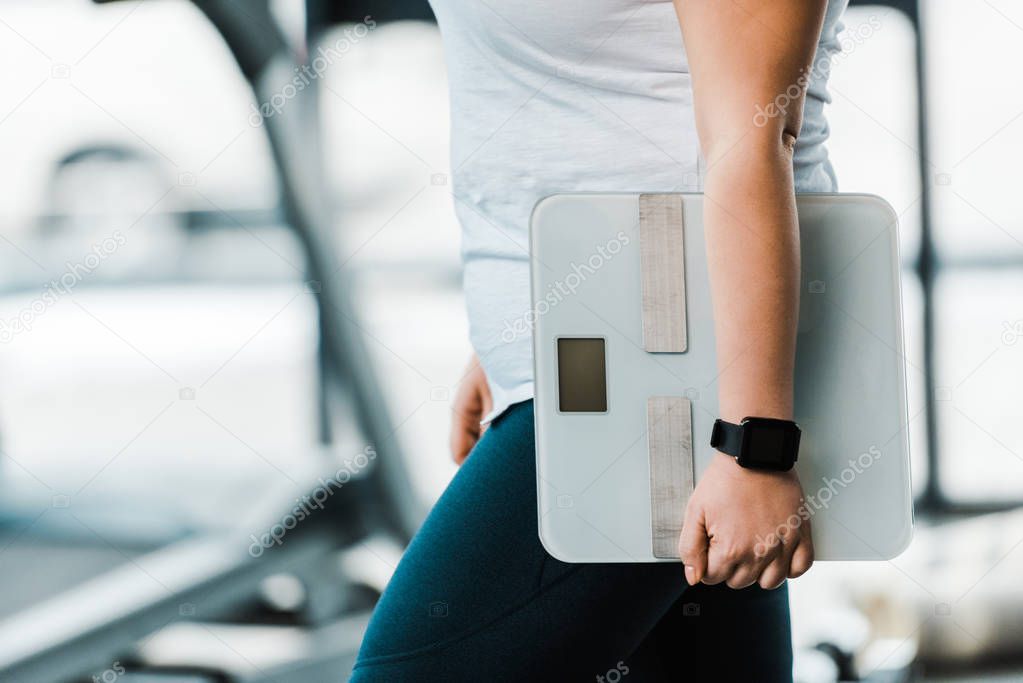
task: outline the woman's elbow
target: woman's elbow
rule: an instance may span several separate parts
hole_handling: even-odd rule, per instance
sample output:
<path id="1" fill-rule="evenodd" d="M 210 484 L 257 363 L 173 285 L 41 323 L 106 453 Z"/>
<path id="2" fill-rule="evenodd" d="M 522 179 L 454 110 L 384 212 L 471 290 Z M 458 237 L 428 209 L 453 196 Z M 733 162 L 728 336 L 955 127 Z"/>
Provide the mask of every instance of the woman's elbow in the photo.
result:
<path id="1" fill-rule="evenodd" d="M 760 127 L 751 125 L 741 128 L 708 131 L 700 136 L 703 155 L 710 167 L 730 157 L 734 160 L 742 160 L 748 163 L 762 161 L 784 161 L 791 166 L 798 135 L 798 127 L 780 124 Z"/>

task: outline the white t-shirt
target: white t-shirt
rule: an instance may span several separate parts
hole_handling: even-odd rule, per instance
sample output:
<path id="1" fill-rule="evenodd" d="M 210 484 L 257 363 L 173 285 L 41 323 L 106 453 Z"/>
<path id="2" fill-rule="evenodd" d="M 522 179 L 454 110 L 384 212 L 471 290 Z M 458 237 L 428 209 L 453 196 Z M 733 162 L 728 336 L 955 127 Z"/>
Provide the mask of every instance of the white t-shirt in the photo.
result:
<path id="1" fill-rule="evenodd" d="M 456 212 L 461 224 L 464 283 L 472 342 L 484 368 L 495 401 L 487 422 L 509 406 L 533 397 L 528 228 L 530 214 L 538 200 L 555 193 L 579 191 L 701 191 L 702 164 L 695 126 L 691 83 L 679 25 L 671 0 L 431 0 L 443 38 L 450 84 L 453 193 Z M 823 107 L 830 99 L 825 88 L 831 56 L 840 49 L 837 37 L 846 0 L 831 0 L 817 51 L 808 79 L 803 121 L 794 156 L 796 191 L 834 191 L 837 185 L 823 144 L 829 135 Z M 767 101 L 755 114 L 771 115 Z M 784 93 L 774 106 L 786 105 Z"/>

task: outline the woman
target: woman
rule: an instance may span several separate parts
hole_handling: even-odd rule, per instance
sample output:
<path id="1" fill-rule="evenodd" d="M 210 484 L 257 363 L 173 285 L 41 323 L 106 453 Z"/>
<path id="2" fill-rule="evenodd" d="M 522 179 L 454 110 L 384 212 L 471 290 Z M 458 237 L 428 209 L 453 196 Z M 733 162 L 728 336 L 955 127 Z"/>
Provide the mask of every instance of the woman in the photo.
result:
<path id="1" fill-rule="evenodd" d="M 432 0 L 446 48 L 451 88 L 454 197 L 463 232 L 466 292 L 475 357 L 457 395 L 451 450 L 462 467 L 408 549 L 370 623 L 353 677 L 354 681 L 663 680 L 788 681 L 793 676 L 786 579 L 805 573 L 814 559 L 808 522 L 768 548 L 755 548 L 799 508 L 802 491 L 794 471 L 768 472 L 740 467 L 732 457 L 719 453 L 705 470 L 688 505 L 679 548 L 685 571 L 676 564 L 564 564 L 545 553 L 537 534 L 530 338 L 506 331 L 530 309 L 527 228 L 531 209 L 544 195 L 575 191 L 702 191 L 717 345 L 720 418 L 737 424 L 745 415 L 791 420 L 800 269 L 794 191 L 835 191 L 835 181 L 823 144 L 829 133 L 823 115 L 828 59 L 835 50 L 844 0 L 600 0 L 570 3 L 533 0 Z"/>

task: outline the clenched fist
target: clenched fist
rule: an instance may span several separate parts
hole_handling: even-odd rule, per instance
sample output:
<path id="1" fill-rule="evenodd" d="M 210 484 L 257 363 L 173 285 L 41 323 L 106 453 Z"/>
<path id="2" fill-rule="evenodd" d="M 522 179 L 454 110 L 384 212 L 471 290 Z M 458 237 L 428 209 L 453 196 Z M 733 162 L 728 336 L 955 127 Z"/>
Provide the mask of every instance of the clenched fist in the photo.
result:
<path id="1" fill-rule="evenodd" d="M 803 493 L 795 471 L 781 472 L 758 471 L 741 467 L 729 456 L 717 452 L 701 478 L 687 506 L 679 547 L 687 581 L 692 585 L 701 581 L 707 584 L 726 583 L 729 587 L 738 589 L 757 583 L 762 587 L 770 589 L 780 586 L 786 578 L 794 578 L 806 572 L 812 564 L 814 556 L 809 517 L 803 501 Z"/>

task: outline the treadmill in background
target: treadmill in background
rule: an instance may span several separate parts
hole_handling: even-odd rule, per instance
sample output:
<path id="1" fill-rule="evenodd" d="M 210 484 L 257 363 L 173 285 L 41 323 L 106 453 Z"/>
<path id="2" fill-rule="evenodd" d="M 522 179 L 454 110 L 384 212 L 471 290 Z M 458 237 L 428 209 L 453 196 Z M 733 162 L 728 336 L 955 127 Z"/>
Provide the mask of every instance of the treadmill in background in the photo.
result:
<path id="1" fill-rule="evenodd" d="M 251 528 L 269 528 L 294 508 L 294 491 L 260 503 L 243 525 L 213 532 L 166 527 L 162 533 L 144 538 L 120 538 L 110 544 L 14 514 L 0 515 L 1 579 L 5 574 L 6 613 L 0 614 L 0 680 L 55 683 L 113 676 L 124 683 L 215 681 L 238 683 L 341 680 L 351 666 L 379 588 L 365 584 L 352 569 L 356 546 L 397 557 L 426 513 L 411 487 L 349 294 L 348 275 L 337 260 L 336 217 L 330 215 L 322 170 L 320 124 L 315 83 L 301 92 L 282 113 L 263 120 L 280 191 L 280 212 L 304 249 L 309 281 L 318 283 L 320 440 L 323 446 L 323 476 L 337 468 L 328 457 L 330 444 L 339 440 L 373 444 L 379 456 L 366 474 L 338 489 L 318 512 L 290 531 L 282 543 L 254 557 L 249 553 Z M 195 0 L 195 4 L 218 30 L 259 103 L 266 100 L 326 30 L 335 23 L 372 16 L 377 22 L 431 18 L 427 2 L 331 2 L 312 0 L 307 5 L 306 45 L 290 45 L 271 13 L 269 0 Z M 140 569 L 158 580 L 139 582 Z"/>

